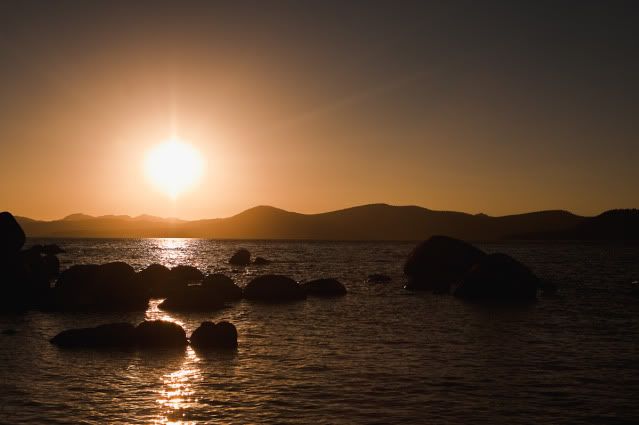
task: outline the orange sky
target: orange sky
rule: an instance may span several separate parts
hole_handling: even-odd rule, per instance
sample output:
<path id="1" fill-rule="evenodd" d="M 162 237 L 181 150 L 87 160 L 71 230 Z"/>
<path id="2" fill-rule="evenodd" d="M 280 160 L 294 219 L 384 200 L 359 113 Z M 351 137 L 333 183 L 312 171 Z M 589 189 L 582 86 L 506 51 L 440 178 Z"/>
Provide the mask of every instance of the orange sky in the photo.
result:
<path id="1" fill-rule="evenodd" d="M 38 1 L 3 4 L 0 46 L 0 208 L 31 218 L 54 219 L 73 213 L 176 216 L 189 219 L 229 216 L 256 205 L 271 205 L 298 212 L 319 212 L 367 203 L 415 204 L 435 209 L 499 215 L 542 209 L 565 209 L 585 215 L 617 207 L 637 207 L 639 203 L 636 132 L 637 88 L 631 26 L 621 11 L 559 11 L 551 20 L 538 10 L 480 10 L 425 6 L 416 1 L 395 9 L 390 2 L 365 10 L 337 3 L 311 11 L 283 1 L 277 10 L 234 9 L 230 6 L 148 10 L 127 3 L 44 6 Z M 205 174 L 195 187 L 173 200 L 150 185 L 144 174 L 144 157 L 152 147 L 171 137 L 173 126 L 179 138 L 199 149 L 206 162 Z M 548 38 L 538 35 L 538 25 L 543 23 Z"/>

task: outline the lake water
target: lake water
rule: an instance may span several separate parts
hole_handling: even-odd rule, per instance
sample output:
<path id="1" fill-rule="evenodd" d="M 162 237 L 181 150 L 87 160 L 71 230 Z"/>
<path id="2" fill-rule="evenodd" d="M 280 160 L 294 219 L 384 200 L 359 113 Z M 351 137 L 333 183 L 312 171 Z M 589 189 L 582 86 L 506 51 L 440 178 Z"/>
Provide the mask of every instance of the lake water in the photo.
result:
<path id="1" fill-rule="evenodd" d="M 503 251 L 525 263 L 541 276 L 558 281 L 559 293 L 526 307 L 481 307 L 444 295 L 409 293 L 402 288 L 401 264 L 414 244 L 386 242 L 365 243 L 337 242 L 214 241 L 193 239 L 93 240 L 90 239 L 53 240 L 68 251 L 60 256 L 63 268 L 72 264 L 125 261 L 139 269 L 155 261 L 166 265 L 191 264 L 205 271 L 222 271 L 233 277 L 240 286 L 259 273 L 276 272 L 301 280 L 320 277 L 337 277 L 348 287 L 349 295 L 333 300 L 314 299 L 283 305 L 261 305 L 243 301 L 211 314 L 181 314 L 161 312 L 154 300 L 146 313 L 120 314 L 56 314 L 35 312 L 14 316 L 0 316 L 0 329 L 17 329 L 16 335 L 0 335 L 0 423 L 274 423 L 341 424 L 364 423 L 486 424 L 639 423 L 639 298 L 632 293 L 639 284 L 639 246 L 616 244 L 528 243 L 480 244 L 488 252 Z M 61 330 L 117 321 L 139 322 L 146 318 L 165 318 L 182 324 L 189 335 L 203 320 L 229 320 L 238 327 L 240 348 L 235 353 L 202 353 L 191 350 L 159 352 L 60 350 L 47 341 Z M 225 263 L 239 246 L 274 261 L 271 265 L 234 270 Z M 384 272 L 394 279 L 388 284 L 367 284 L 366 275 Z"/>

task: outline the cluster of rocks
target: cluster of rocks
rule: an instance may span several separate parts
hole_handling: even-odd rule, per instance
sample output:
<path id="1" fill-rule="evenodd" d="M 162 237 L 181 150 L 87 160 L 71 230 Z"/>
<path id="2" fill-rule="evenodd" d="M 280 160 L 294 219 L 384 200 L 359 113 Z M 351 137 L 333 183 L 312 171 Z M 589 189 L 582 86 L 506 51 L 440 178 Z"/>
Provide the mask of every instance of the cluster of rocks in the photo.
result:
<path id="1" fill-rule="evenodd" d="M 532 301 L 536 299 L 538 290 L 544 286 L 538 277 L 527 267 L 511 257 L 502 253 L 487 254 L 473 245 L 460 240 L 444 236 L 434 236 L 415 247 L 404 266 L 404 274 L 408 277 L 407 290 L 426 290 L 438 293 L 451 293 L 457 297 L 474 301 Z"/>
<path id="2" fill-rule="evenodd" d="M 262 257 L 256 257 L 251 263 L 251 254 L 247 249 L 243 248 L 237 251 L 233 254 L 229 260 L 229 264 L 236 266 L 246 266 L 251 264 L 256 265 L 266 265 L 271 264 L 271 261 Z"/>
<path id="3" fill-rule="evenodd" d="M 170 321 L 155 320 L 142 322 L 136 326 L 129 323 L 111 323 L 89 328 L 73 329 L 62 331 L 50 340 L 52 344 L 65 348 L 135 348 L 139 349 L 162 348 L 185 348 L 189 343 L 185 330 L 179 325 Z M 234 325 L 225 321 L 215 323 L 206 321 L 202 323 L 192 334 L 190 340 L 191 345 L 196 348 L 220 348 L 233 349 L 237 347 L 237 331 Z"/>

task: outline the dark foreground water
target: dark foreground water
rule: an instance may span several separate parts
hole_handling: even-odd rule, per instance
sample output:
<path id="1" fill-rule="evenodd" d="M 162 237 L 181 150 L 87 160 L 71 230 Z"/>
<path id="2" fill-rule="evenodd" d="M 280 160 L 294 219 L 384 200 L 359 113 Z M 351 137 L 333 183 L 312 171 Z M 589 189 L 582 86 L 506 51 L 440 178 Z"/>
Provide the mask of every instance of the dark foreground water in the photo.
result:
<path id="1" fill-rule="evenodd" d="M 637 423 L 639 419 L 639 299 L 631 294 L 639 279 L 639 246 L 602 244 L 536 243 L 482 244 L 484 250 L 507 252 L 532 267 L 539 275 L 557 280 L 561 289 L 555 297 L 543 297 L 533 306 L 512 308 L 478 307 L 446 295 L 412 294 L 402 289 L 401 265 L 413 243 L 240 242 L 187 239 L 103 240 L 55 240 L 68 250 L 62 257 L 63 267 L 76 263 L 126 261 L 138 269 L 154 261 L 169 265 L 192 264 L 206 271 L 225 271 L 242 285 L 258 273 L 277 272 L 302 280 L 330 275 L 346 283 L 350 294 L 338 300 L 313 299 L 286 305 L 260 305 L 243 301 L 221 311 L 208 314 L 176 314 L 159 311 L 155 300 L 144 314 L 52 314 L 35 312 L 18 316 L 0 316 L 0 329 L 17 329 L 16 335 L 0 335 L 0 423 L 305 423 L 309 424 L 394 423 L 454 424 L 459 423 L 511 424 L 520 423 Z M 239 350 L 235 353 L 203 353 L 195 351 L 137 352 L 64 351 L 49 344 L 48 339 L 63 329 L 116 321 L 138 322 L 146 318 L 162 318 L 179 322 L 189 333 L 204 320 L 230 319 L 239 330 Z M 271 266 L 233 270 L 224 264 L 232 252 L 242 245 L 255 254 L 275 260 Z M 378 271 L 393 276 L 391 284 L 366 284 L 365 276 Z"/>

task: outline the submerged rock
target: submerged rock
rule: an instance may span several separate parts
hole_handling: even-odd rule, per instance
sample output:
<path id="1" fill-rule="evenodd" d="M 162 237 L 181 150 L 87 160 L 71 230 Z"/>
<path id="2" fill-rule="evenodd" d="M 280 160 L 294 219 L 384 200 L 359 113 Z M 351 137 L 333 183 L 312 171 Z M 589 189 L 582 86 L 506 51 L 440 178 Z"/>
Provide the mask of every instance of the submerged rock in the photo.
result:
<path id="1" fill-rule="evenodd" d="M 326 278 L 322 279 L 318 279 L 309 281 L 300 285 L 305 290 L 307 295 L 322 297 L 333 297 L 345 295 L 347 292 L 346 287 L 336 279 L 330 278 Z"/>
<path id="2" fill-rule="evenodd" d="M 238 266 L 245 266 L 250 264 L 251 257 L 250 252 L 246 249 L 242 248 L 237 251 L 233 254 L 229 260 L 230 264 Z"/>
<path id="3" fill-rule="evenodd" d="M 454 295 L 460 298 L 477 301 L 483 300 L 490 301 L 532 301 L 536 299 L 539 280 L 527 267 L 506 254 L 497 253 L 484 256 L 464 277 L 454 291 Z"/>
<path id="4" fill-rule="evenodd" d="M 201 286 L 189 286 L 181 291 L 173 294 L 159 304 L 159 308 L 168 311 L 214 311 L 224 307 L 224 300 L 220 298 L 214 293 L 207 289 Z"/>
<path id="5" fill-rule="evenodd" d="M 192 347 L 199 348 L 225 348 L 232 349 L 237 348 L 237 340 L 238 334 L 235 326 L 227 321 L 221 321 L 216 324 L 209 321 L 204 321 L 192 334 L 190 339 Z"/>
<path id="6" fill-rule="evenodd" d="M 4 260 L 4 257 L 15 254 L 22 248 L 26 240 L 26 236 L 23 230 L 12 214 L 6 211 L 4 212 L 0 212 L 0 261 Z"/>
<path id="7" fill-rule="evenodd" d="M 404 274 L 409 278 L 405 289 L 414 290 L 433 290 L 439 292 L 448 292 L 451 285 L 457 284 L 473 265 L 480 261 L 486 254 L 472 245 L 460 240 L 445 236 L 434 236 L 420 244 L 413 250 L 404 266 Z"/>
<path id="8" fill-rule="evenodd" d="M 306 299 L 306 291 L 294 280 L 288 277 L 279 275 L 264 275 L 251 280 L 244 289 L 244 297 L 250 300 L 269 302 L 284 302 Z"/>
<path id="9" fill-rule="evenodd" d="M 272 263 L 273 262 L 269 260 L 262 257 L 256 257 L 254 261 L 253 262 L 254 265 L 267 265 Z"/>
<path id="10" fill-rule="evenodd" d="M 378 274 L 372 274 L 367 277 L 367 282 L 372 283 L 387 283 L 392 281 L 391 277 L 384 274 Z"/>
<path id="11" fill-rule="evenodd" d="M 100 325 L 96 327 L 64 330 L 50 340 L 52 344 L 62 347 L 69 348 L 147 348 L 182 347 L 187 346 L 186 332 L 178 325 L 172 322 L 156 320 L 158 321 L 144 321 L 136 327 L 128 323 L 116 323 Z"/>
<path id="12" fill-rule="evenodd" d="M 202 287 L 209 293 L 221 300 L 226 301 L 240 300 L 243 294 L 241 288 L 235 284 L 231 278 L 221 273 L 217 273 L 205 277 L 202 282 Z"/>

